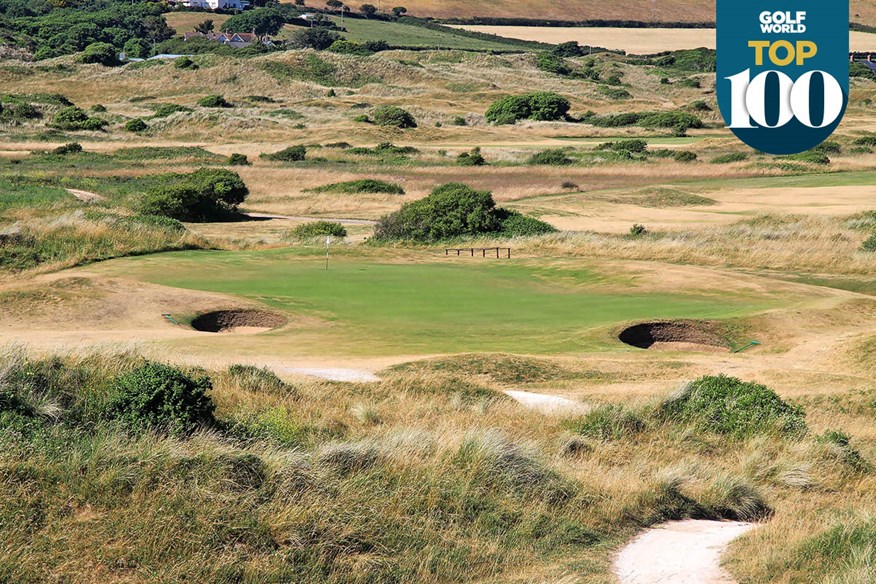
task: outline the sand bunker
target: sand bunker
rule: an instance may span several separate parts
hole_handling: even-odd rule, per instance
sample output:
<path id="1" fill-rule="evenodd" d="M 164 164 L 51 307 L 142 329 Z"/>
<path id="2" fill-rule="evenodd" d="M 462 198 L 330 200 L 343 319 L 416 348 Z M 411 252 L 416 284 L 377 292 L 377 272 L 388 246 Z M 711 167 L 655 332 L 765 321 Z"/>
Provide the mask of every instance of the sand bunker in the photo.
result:
<path id="1" fill-rule="evenodd" d="M 228 332 L 243 333 L 255 333 L 275 329 L 285 325 L 288 321 L 284 316 L 274 313 L 260 310 L 244 309 L 211 311 L 196 317 L 191 323 L 192 328 L 198 331 L 216 333 Z"/>
<path id="2" fill-rule="evenodd" d="M 619 340 L 628 345 L 639 348 L 644 349 L 701 350 L 727 352 L 729 348 L 720 323 L 709 321 L 687 320 L 676 320 L 641 323 L 631 326 L 623 330 L 618 336 Z"/>

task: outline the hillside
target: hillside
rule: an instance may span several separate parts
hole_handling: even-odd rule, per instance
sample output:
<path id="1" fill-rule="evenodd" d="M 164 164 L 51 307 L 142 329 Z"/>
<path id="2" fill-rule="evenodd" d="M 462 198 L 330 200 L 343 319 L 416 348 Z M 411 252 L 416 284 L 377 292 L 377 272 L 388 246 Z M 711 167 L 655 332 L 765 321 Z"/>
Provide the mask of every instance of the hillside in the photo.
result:
<path id="1" fill-rule="evenodd" d="M 521 0 L 498 0 L 486 3 L 473 3 L 466 0 L 406 0 L 403 4 L 411 15 L 425 17 L 466 19 L 478 17 L 544 19 L 571 21 L 596 20 L 623 20 L 669 22 L 709 22 L 715 20 L 715 2 L 711 0 L 618 0 L 611 2 L 596 0 L 558 0 L 537 5 Z M 851 22 L 870 24 L 876 23 L 876 4 L 869 0 L 851 0 Z M 355 9 L 366 3 L 374 3 L 369 0 L 351 0 L 348 4 Z M 317 0 L 309 2 L 311 6 L 322 7 L 322 2 Z M 384 5 L 381 9 L 388 10 L 392 6 Z"/>

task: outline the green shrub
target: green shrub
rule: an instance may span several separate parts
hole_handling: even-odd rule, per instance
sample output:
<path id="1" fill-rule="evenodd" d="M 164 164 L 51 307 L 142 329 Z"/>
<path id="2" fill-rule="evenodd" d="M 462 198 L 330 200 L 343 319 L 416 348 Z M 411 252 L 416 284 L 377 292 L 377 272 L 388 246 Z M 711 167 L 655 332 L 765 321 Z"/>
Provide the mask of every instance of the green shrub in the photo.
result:
<path id="1" fill-rule="evenodd" d="M 676 112 L 662 112 L 649 114 L 642 116 L 637 125 L 648 128 L 652 127 L 663 128 L 682 128 L 686 129 L 695 128 L 703 128 L 704 124 L 701 119 L 694 115 L 686 112 L 674 111 Z"/>
<path id="2" fill-rule="evenodd" d="M 342 238 L 347 236 L 347 232 L 341 223 L 326 221 L 316 221 L 299 225 L 292 229 L 287 236 L 287 239 L 295 239 L 302 240 L 317 237 L 328 236 Z"/>
<path id="3" fill-rule="evenodd" d="M 179 57 L 174 62 L 174 67 L 178 69 L 182 69 L 197 70 L 200 66 L 188 57 Z"/>
<path id="4" fill-rule="evenodd" d="M 618 152 L 639 153 L 643 153 L 647 151 L 648 145 L 647 141 L 640 139 L 631 139 L 627 140 L 622 140 L 604 143 L 599 146 L 598 149 L 603 150 L 610 150 Z"/>
<path id="5" fill-rule="evenodd" d="M 871 235 L 862 243 L 861 250 L 865 252 L 876 252 L 876 233 Z"/>
<path id="6" fill-rule="evenodd" d="M 295 145 L 274 153 L 264 153 L 259 156 L 269 160 L 288 162 L 294 162 L 303 161 L 306 159 L 307 149 L 305 145 Z"/>
<path id="7" fill-rule="evenodd" d="M 601 86 L 597 89 L 600 93 L 612 100 L 619 100 L 628 99 L 632 98 L 632 94 L 627 91 L 626 89 L 613 87 Z"/>
<path id="8" fill-rule="evenodd" d="M 678 81 L 678 85 L 683 87 L 694 88 L 701 88 L 701 82 L 699 78 L 693 77 L 688 77 Z"/>
<path id="9" fill-rule="evenodd" d="M 381 218 L 375 230 L 375 238 L 385 240 L 397 239 L 419 241 L 438 241 L 456 237 L 475 235 L 499 231 L 500 222 L 495 212 L 495 203 L 490 192 L 478 191 L 460 183 L 450 183 L 438 187 L 426 198 L 405 204 L 396 212 Z"/>
<path id="10" fill-rule="evenodd" d="M 315 193 L 332 192 L 350 194 L 383 194 L 404 195 L 405 191 L 400 185 L 381 180 L 371 179 L 361 179 L 357 180 L 328 184 L 308 190 Z"/>
<path id="11" fill-rule="evenodd" d="M 198 100 L 197 104 L 202 107 L 209 108 L 230 108 L 234 106 L 221 95 L 208 95 Z"/>
<path id="12" fill-rule="evenodd" d="M 555 93 L 547 92 L 539 92 L 522 95 L 510 96 L 499 99 L 490 105 L 485 115 L 487 121 L 497 124 L 512 124 L 520 120 L 527 119 L 539 121 L 555 121 L 565 119 L 570 109 L 570 104 L 567 99 Z"/>
<path id="13" fill-rule="evenodd" d="M 355 42 L 342 39 L 337 39 L 328 48 L 329 51 L 341 54 L 364 56 L 372 55 L 374 53 L 369 48 L 362 44 Z"/>
<path id="14" fill-rule="evenodd" d="M 629 235 L 634 238 L 642 236 L 647 234 L 648 232 L 645 226 L 637 223 L 631 227 L 629 231 Z"/>
<path id="15" fill-rule="evenodd" d="M 152 116 L 154 118 L 164 118 L 179 112 L 189 113 L 193 111 L 191 108 L 176 104 L 160 104 L 155 110 Z"/>
<path id="16" fill-rule="evenodd" d="M 107 108 L 101 104 L 95 104 L 89 108 L 92 113 L 105 113 L 107 112 Z"/>
<path id="17" fill-rule="evenodd" d="M 751 382 L 744 382 L 736 378 L 721 375 L 703 377 L 686 384 L 659 406 L 658 415 L 666 421 L 690 425 L 699 430 L 740 438 L 746 438 L 763 433 L 800 434 L 806 430 L 803 411 L 798 407 L 786 403 L 774 392 L 765 386 Z"/>
<path id="18" fill-rule="evenodd" d="M 366 114 L 361 114 L 354 117 L 352 121 L 359 123 L 372 123 L 372 121 L 370 117 Z"/>
<path id="19" fill-rule="evenodd" d="M 141 201 L 139 211 L 145 215 L 158 215 L 185 221 L 201 222 L 205 221 L 226 219 L 237 212 L 237 208 L 245 199 L 249 192 L 245 184 L 237 173 L 224 169 L 208 169 L 204 168 L 187 175 L 176 175 L 174 182 L 150 190 Z"/>
<path id="20" fill-rule="evenodd" d="M 673 154 L 673 159 L 676 161 L 685 163 L 697 161 L 698 157 L 696 153 L 689 151 L 678 151 Z"/>
<path id="21" fill-rule="evenodd" d="M 148 363 L 115 379 L 112 385 L 113 396 L 107 408 L 108 417 L 121 423 L 123 427 L 133 432 L 156 431 L 180 435 L 189 434 L 199 428 L 214 424 L 214 405 L 207 393 L 213 387 L 209 377 L 192 377 L 173 367 L 157 363 Z"/>
<path id="22" fill-rule="evenodd" d="M 86 130 L 99 130 L 106 126 L 107 122 L 98 118 L 89 117 L 87 113 L 79 107 L 73 106 L 67 106 L 58 111 L 53 117 L 49 125 L 54 128 L 67 131 Z"/>
<path id="23" fill-rule="evenodd" d="M 566 61 L 562 57 L 550 52 L 540 52 L 536 58 L 536 65 L 539 70 L 550 73 L 562 76 L 567 76 L 572 73 L 572 69 Z"/>
<path id="24" fill-rule="evenodd" d="M 573 164 L 574 160 L 568 157 L 565 149 L 550 149 L 541 151 L 533 155 L 528 159 L 527 163 L 531 165 L 546 165 L 561 166 Z"/>
<path id="25" fill-rule="evenodd" d="M 147 124 L 143 120 L 139 118 L 134 119 L 130 120 L 125 124 L 124 129 L 129 132 L 139 133 L 144 131 L 148 129 Z"/>
<path id="26" fill-rule="evenodd" d="M 98 64 L 106 66 L 113 66 L 119 64 L 115 48 L 107 43 L 97 42 L 89 45 L 83 50 L 79 57 L 79 62 L 89 64 Z"/>
<path id="27" fill-rule="evenodd" d="M 744 161 L 748 159 L 748 154 L 740 152 L 730 153 L 722 155 L 715 157 L 711 160 L 711 163 L 716 164 L 726 164 L 740 162 Z"/>
<path id="28" fill-rule="evenodd" d="M 471 152 L 464 152 L 459 154 L 456 159 L 457 164 L 463 166 L 481 166 L 486 165 L 486 161 L 482 155 L 479 147 L 475 147 Z"/>
<path id="29" fill-rule="evenodd" d="M 72 143 L 68 143 L 58 147 L 49 152 L 52 153 L 50 154 L 63 156 L 64 155 L 75 154 L 83 152 L 82 146 L 79 143 L 73 142 Z"/>
<path id="30" fill-rule="evenodd" d="M 550 224 L 533 217 L 526 216 L 516 211 L 503 209 L 496 210 L 500 218 L 500 231 L 502 235 L 510 237 L 523 236 L 534 236 L 557 232 L 558 230 Z"/>
<path id="31" fill-rule="evenodd" d="M 150 43 L 146 39 L 134 38 L 130 38 L 123 46 L 122 51 L 126 56 L 128 58 L 146 58 L 149 54 L 151 47 Z"/>
<path id="32" fill-rule="evenodd" d="M 858 138 L 853 141 L 853 145 L 868 147 L 876 147 L 876 136 L 866 136 L 864 137 Z"/>
<path id="33" fill-rule="evenodd" d="M 620 405 L 603 405 L 593 410 L 582 417 L 567 423 L 567 428 L 571 431 L 592 438 L 605 441 L 616 440 L 633 436 L 645 430 L 646 425 L 642 417 Z"/>
<path id="34" fill-rule="evenodd" d="M 708 104 L 708 103 L 703 100 L 696 100 L 689 105 L 690 109 L 701 112 L 707 112 L 712 111 L 712 109 Z"/>
<path id="35" fill-rule="evenodd" d="M 455 126 L 466 126 L 467 124 L 466 119 L 464 116 L 458 115 L 451 120 L 451 124 Z"/>
<path id="36" fill-rule="evenodd" d="M 232 153 L 229 157 L 227 163 L 228 165 L 237 166 L 247 166 L 251 164 L 248 159 L 246 155 L 238 153 Z"/>
<path id="37" fill-rule="evenodd" d="M 830 158 L 825 153 L 813 150 L 803 152 L 783 157 L 783 159 L 804 162 L 812 164 L 827 165 L 831 163 Z"/>
<path id="38" fill-rule="evenodd" d="M 373 113 L 373 120 L 375 124 L 382 126 L 387 126 L 405 129 L 406 128 L 413 128 L 417 127 L 417 123 L 413 116 L 404 109 L 394 106 L 379 106 Z"/>

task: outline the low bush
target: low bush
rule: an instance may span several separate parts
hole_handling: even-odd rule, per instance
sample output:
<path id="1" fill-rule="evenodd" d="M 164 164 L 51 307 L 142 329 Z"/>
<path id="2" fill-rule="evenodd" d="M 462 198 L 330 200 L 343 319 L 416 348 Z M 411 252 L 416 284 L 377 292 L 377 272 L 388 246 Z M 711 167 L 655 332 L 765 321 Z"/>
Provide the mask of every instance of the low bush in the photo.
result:
<path id="1" fill-rule="evenodd" d="M 696 153 L 689 151 L 678 151 L 673 154 L 673 159 L 678 162 L 687 163 L 697 161 L 698 157 Z"/>
<path id="2" fill-rule="evenodd" d="M 783 157 L 783 159 L 803 162 L 820 165 L 829 165 L 831 162 L 830 158 L 825 153 L 814 150 L 807 151 Z"/>
<path id="3" fill-rule="evenodd" d="M 496 210 L 500 217 L 500 232 L 504 235 L 510 237 L 517 237 L 534 236 L 557 232 L 558 230 L 550 224 L 533 217 L 524 215 L 514 210 L 500 209 Z"/>
<path id="4" fill-rule="evenodd" d="M 233 166 L 247 166 L 251 164 L 248 159 L 246 155 L 238 153 L 232 153 L 227 160 L 227 164 Z"/>
<path id="5" fill-rule="evenodd" d="M 135 118 L 125 123 L 124 129 L 129 132 L 138 133 L 142 132 L 148 129 L 147 124 L 143 120 L 139 118 Z"/>
<path id="6" fill-rule="evenodd" d="M 366 114 L 359 114 L 353 118 L 353 121 L 359 123 L 372 123 L 372 121 L 370 117 Z"/>
<path id="7" fill-rule="evenodd" d="M 197 105 L 207 108 L 230 108 L 234 106 L 221 95 L 208 95 L 198 100 Z"/>
<path id="8" fill-rule="evenodd" d="M 451 120 L 451 124 L 455 126 L 466 126 L 467 124 L 466 119 L 464 116 L 458 115 Z"/>
<path id="9" fill-rule="evenodd" d="M 714 157 L 711 161 L 712 164 L 726 164 L 740 162 L 748 160 L 748 154 L 740 152 L 735 153 L 730 153 Z"/>
<path id="10" fill-rule="evenodd" d="M 417 127 L 417 123 L 413 116 L 404 109 L 394 106 L 380 106 L 373 112 L 372 117 L 375 124 L 382 126 L 394 127 L 404 129 Z"/>
<path id="11" fill-rule="evenodd" d="M 647 141 L 640 139 L 631 139 L 627 140 L 622 140 L 604 143 L 599 146 L 598 149 L 603 150 L 609 150 L 618 152 L 639 153 L 643 153 L 647 151 L 648 147 Z"/>
<path id="12" fill-rule="evenodd" d="M 270 160 L 286 162 L 294 162 L 303 161 L 306 159 L 307 149 L 305 145 L 295 145 L 274 153 L 264 153 L 259 156 L 261 157 Z"/>
<path id="13" fill-rule="evenodd" d="M 853 144 L 857 146 L 871 147 L 876 147 L 876 136 L 867 136 L 858 138 L 853 141 Z"/>
<path id="14" fill-rule="evenodd" d="M 159 363 L 148 363 L 128 373 L 123 374 L 116 378 L 112 385 L 113 396 L 108 404 L 107 415 L 110 419 L 115 420 L 128 430 L 136 433 L 148 431 L 165 432 L 176 435 L 187 435 L 199 428 L 211 426 L 215 422 L 213 402 L 207 394 L 213 388 L 209 377 L 191 377 L 179 369 Z"/>
<path id="15" fill-rule="evenodd" d="M 632 94 L 627 91 L 626 89 L 614 87 L 601 86 L 597 89 L 601 94 L 612 100 L 621 100 L 628 99 L 632 98 Z"/>
<path id="16" fill-rule="evenodd" d="M 326 221 L 316 221 L 299 225 L 292 229 L 287 236 L 287 239 L 295 239 L 302 240 L 311 238 L 328 236 L 342 238 L 347 236 L 347 232 L 341 223 Z"/>
<path id="17" fill-rule="evenodd" d="M 556 54 L 549 52 L 540 52 L 536 58 L 536 65 L 539 70 L 550 73 L 562 76 L 567 76 L 571 74 L 573 70 L 568 63 L 561 57 Z"/>
<path id="18" fill-rule="evenodd" d="M 574 161 L 572 158 L 568 157 L 565 149 L 548 149 L 534 154 L 528 159 L 527 163 L 531 165 L 544 165 L 563 166 L 572 164 Z"/>
<path id="19" fill-rule="evenodd" d="M 629 235 L 634 238 L 640 237 L 647 234 L 648 232 L 645 226 L 637 223 L 630 227 Z"/>
<path id="20" fill-rule="evenodd" d="M 558 121 L 566 118 L 571 105 L 567 99 L 555 93 L 549 92 L 537 92 L 523 95 L 509 96 L 499 99 L 490 105 L 485 115 L 487 121 L 496 124 L 512 124 L 520 120 L 528 119 L 538 121 Z"/>
<path id="21" fill-rule="evenodd" d="M 60 130 L 73 131 L 81 130 L 94 131 L 100 130 L 107 125 L 107 121 L 97 118 L 90 117 L 85 111 L 78 107 L 74 106 L 67 106 L 58 111 L 53 117 L 49 126 Z"/>
<path id="22" fill-rule="evenodd" d="M 81 144 L 74 142 L 68 143 L 58 147 L 50 151 L 51 154 L 56 155 L 62 156 L 71 154 L 75 154 L 83 152 Z"/>
<path id="23" fill-rule="evenodd" d="M 457 164 L 461 166 L 482 166 L 486 165 L 486 160 L 482 155 L 479 147 L 475 147 L 471 152 L 464 152 L 459 154 L 456 159 Z"/>
<path id="24" fill-rule="evenodd" d="M 740 438 L 744 438 L 767 433 L 778 433 L 784 435 L 798 435 L 806 431 L 803 411 L 798 407 L 786 403 L 774 392 L 765 386 L 751 382 L 744 382 L 736 378 L 721 375 L 703 377 L 684 385 L 659 406 L 658 415 L 665 421 L 690 425 L 699 430 Z"/>
<path id="25" fill-rule="evenodd" d="M 152 116 L 154 118 L 162 118 L 170 116 L 176 113 L 188 113 L 193 111 L 191 108 L 176 104 L 161 104 L 156 107 Z"/>
<path id="26" fill-rule="evenodd" d="M 192 60 L 188 57 L 179 57 L 174 62 L 174 67 L 178 69 L 182 69 L 195 70 L 199 69 L 199 65 Z"/>
<path id="27" fill-rule="evenodd" d="M 310 192 L 320 193 L 325 192 L 331 192 L 349 194 L 360 194 L 364 193 L 381 194 L 404 195 L 405 191 L 400 185 L 381 180 L 371 179 L 361 179 L 356 180 L 329 184 L 307 190 Z"/>
<path id="28" fill-rule="evenodd" d="M 186 175 L 174 175 L 169 184 L 152 189 L 144 196 L 139 209 L 144 215 L 158 215 L 180 220 L 198 222 L 227 219 L 237 213 L 237 208 L 245 199 L 249 192 L 244 182 L 237 173 L 224 169 L 208 169 L 204 168 Z"/>
<path id="29" fill-rule="evenodd" d="M 119 64 L 116 49 L 111 45 L 107 43 L 98 42 L 88 45 L 79 56 L 79 62 L 89 64 L 98 64 L 106 66 L 114 66 Z"/>
<path id="30" fill-rule="evenodd" d="M 876 232 L 867 238 L 862 244 L 861 251 L 865 252 L 876 253 Z"/>
<path id="31" fill-rule="evenodd" d="M 477 190 L 460 183 L 449 183 L 438 187 L 426 198 L 405 204 L 397 211 L 381 218 L 375 229 L 374 240 L 404 240 L 424 242 L 432 242 L 464 237 L 488 234 L 505 235 L 530 235 L 549 232 L 552 227 L 537 220 L 531 220 L 513 211 L 497 208 L 490 192 Z M 506 233 L 505 228 L 511 230 Z"/>

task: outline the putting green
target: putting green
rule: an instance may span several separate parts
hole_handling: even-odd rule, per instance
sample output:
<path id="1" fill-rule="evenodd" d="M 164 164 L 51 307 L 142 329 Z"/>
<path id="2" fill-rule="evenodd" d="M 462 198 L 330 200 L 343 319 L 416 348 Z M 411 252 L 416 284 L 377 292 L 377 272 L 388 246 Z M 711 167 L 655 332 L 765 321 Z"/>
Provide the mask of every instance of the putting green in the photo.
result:
<path id="1" fill-rule="evenodd" d="M 634 276 L 589 266 L 581 261 L 536 260 L 432 259 L 426 263 L 409 263 L 376 252 L 338 251 L 326 272 L 320 250 L 300 248 L 249 252 L 182 252 L 116 260 L 97 267 L 101 271 L 174 287 L 225 293 L 255 300 L 288 314 L 310 317 L 285 329 L 234 341 L 252 351 L 257 344 L 275 351 L 286 347 L 298 354 L 391 355 L 500 351 L 539 354 L 603 349 L 614 345 L 604 330 L 623 321 L 660 318 L 724 318 L 744 315 L 776 306 L 779 300 L 764 295 L 750 297 L 731 292 L 653 293 L 636 285 Z"/>

